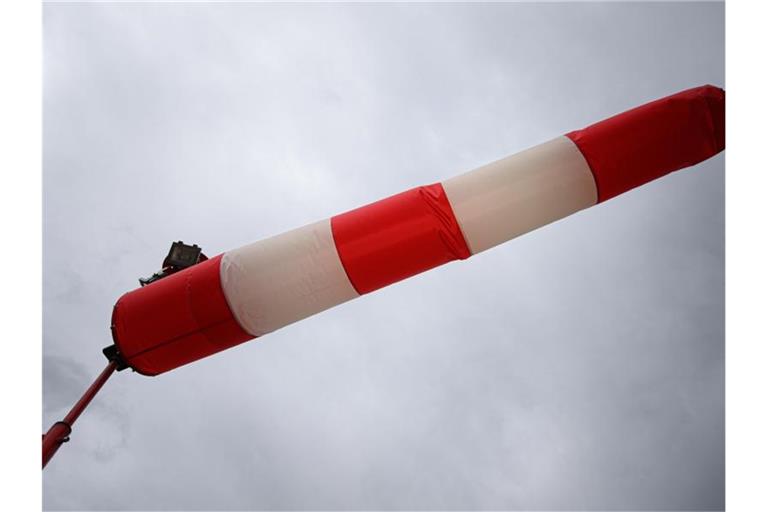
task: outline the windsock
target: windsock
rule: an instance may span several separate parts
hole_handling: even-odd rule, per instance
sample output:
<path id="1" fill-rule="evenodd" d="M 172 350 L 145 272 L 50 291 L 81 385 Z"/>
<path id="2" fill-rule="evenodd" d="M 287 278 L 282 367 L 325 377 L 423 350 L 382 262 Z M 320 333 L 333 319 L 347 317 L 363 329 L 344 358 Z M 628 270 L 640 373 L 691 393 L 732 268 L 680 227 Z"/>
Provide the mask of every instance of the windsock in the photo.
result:
<path id="1" fill-rule="evenodd" d="M 421 186 L 341 214 L 213 257 L 193 266 L 123 295 L 116 303 L 112 317 L 112 334 L 121 361 L 143 375 L 160 374 L 265 334 L 332 307 L 453 260 L 461 260 L 670 173 L 708 159 L 725 148 L 725 92 L 709 85 L 686 90 L 641 106 L 440 183 Z"/>

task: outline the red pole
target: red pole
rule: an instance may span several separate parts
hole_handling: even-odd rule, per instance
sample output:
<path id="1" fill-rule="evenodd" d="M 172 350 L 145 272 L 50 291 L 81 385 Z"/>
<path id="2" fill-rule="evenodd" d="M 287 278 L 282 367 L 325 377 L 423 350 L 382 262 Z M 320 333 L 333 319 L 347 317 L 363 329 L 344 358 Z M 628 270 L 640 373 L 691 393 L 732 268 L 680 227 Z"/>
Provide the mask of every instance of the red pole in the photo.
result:
<path id="1" fill-rule="evenodd" d="M 68 413 L 63 420 L 56 422 L 42 438 L 42 467 L 44 468 L 62 444 L 68 441 L 74 423 L 112 374 L 117 368 L 117 361 L 110 361 L 107 366 Z"/>

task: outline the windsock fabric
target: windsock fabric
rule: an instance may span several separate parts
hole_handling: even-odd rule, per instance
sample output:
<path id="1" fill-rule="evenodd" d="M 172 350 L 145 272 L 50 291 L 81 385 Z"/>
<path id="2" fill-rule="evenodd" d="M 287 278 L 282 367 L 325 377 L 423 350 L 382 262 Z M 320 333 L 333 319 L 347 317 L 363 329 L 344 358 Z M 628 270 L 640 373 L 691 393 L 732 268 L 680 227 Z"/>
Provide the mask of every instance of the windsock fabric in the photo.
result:
<path id="1" fill-rule="evenodd" d="M 594 124 L 584 129 L 566 134 L 579 148 L 588 162 L 595 180 L 601 202 L 674 171 L 696 164 L 725 149 L 725 91 L 712 86 L 704 86 L 687 90 L 652 102 Z"/>
<path id="2" fill-rule="evenodd" d="M 705 85 L 663 98 L 448 180 L 410 190 L 336 216 L 230 251 L 121 296 L 112 313 L 112 333 L 120 355 L 134 370 L 147 375 L 157 375 L 267 333 L 362 295 L 457 259 L 464 259 L 532 230 L 613 197 L 676 170 L 694 165 L 722 151 L 725 147 L 724 90 Z"/>

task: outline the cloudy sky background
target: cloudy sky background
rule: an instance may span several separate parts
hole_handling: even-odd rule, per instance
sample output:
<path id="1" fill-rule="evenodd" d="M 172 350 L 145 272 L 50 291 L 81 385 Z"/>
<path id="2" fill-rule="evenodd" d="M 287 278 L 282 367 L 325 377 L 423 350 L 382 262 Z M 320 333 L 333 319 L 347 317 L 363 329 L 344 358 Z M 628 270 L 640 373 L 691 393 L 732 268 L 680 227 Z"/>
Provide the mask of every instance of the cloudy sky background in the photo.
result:
<path id="1" fill-rule="evenodd" d="M 720 156 L 474 257 L 410 279 L 246 344 L 153 379 L 123 371 L 110 381 L 43 475 L 45 509 L 155 509 L 721 509 L 724 505 L 724 156 Z M 44 14 L 44 425 L 61 418 L 105 364 L 99 349 L 109 344 L 110 309 L 118 297 L 158 268 L 172 240 L 199 243 L 210 256 L 419 185 L 439 181 L 652 99 L 705 83 L 724 86 L 723 3 L 464 5 L 46 4 Z"/>

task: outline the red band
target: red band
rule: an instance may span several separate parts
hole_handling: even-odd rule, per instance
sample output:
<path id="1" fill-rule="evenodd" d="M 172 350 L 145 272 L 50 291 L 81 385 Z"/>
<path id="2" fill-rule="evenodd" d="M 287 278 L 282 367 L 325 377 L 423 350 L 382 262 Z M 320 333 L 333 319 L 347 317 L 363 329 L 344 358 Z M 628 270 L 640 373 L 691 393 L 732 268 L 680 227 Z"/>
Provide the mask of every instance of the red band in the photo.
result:
<path id="1" fill-rule="evenodd" d="M 254 338 L 240 327 L 230 310 L 221 287 L 219 271 L 221 255 L 211 259 L 143 287 L 127 293 L 120 298 L 114 308 L 112 318 L 113 337 L 121 354 L 132 368 L 143 374 L 156 375 Z"/>
<path id="2" fill-rule="evenodd" d="M 587 161 L 595 178 L 598 191 L 598 201 L 601 202 L 674 171 L 696 164 L 722 151 L 725 147 L 725 92 L 721 89 L 708 85 L 687 90 L 646 104 L 567 135 L 579 148 Z"/>
<path id="3" fill-rule="evenodd" d="M 438 184 L 415 188 L 331 218 L 332 231 L 340 259 L 354 288 L 361 294 L 367 293 L 454 260 L 469 258 L 470 252 L 442 186 Z"/>

